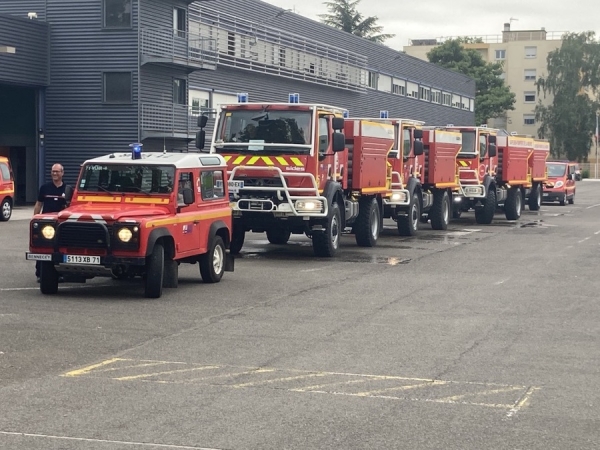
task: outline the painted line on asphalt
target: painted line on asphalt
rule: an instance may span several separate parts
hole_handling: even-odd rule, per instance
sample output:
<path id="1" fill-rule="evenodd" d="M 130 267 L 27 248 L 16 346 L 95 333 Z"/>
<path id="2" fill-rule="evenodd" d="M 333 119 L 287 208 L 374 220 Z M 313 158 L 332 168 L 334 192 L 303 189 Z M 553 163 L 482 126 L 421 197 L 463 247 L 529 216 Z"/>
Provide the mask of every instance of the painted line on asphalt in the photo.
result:
<path id="1" fill-rule="evenodd" d="M 512 417 L 515 415 L 524 407 L 529 403 L 531 396 L 535 391 L 541 389 L 537 387 L 530 387 L 523 395 L 515 404 L 510 410 L 507 414 L 507 417 Z"/>
<path id="2" fill-rule="evenodd" d="M 600 234 L 600 231 L 598 231 L 593 234 L 596 235 Z"/>
<path id="3" fill-rule="evenodd" d="M 83 285 L 81 286 L 62 286 L 58 289 L 61 290 L 68 290 L 75 289 L 90 288 L 107 287 L 112 285 Z M 32 287 L 10 288 L 0 288 L 0 292 L 5 291 L 19 291 L 36 290 L 40 290 L 39 286 L 37 287 Z"/>
<path id="4" fill-rule="evenodd" d="M 38 438 L 58 440 L 108 444 L 114 444 L 152 448 L 180 449 L 183 450 L 225 450 L 221 449 L 204 447 L 180 445 L 165 444 L 145 442 L 126 441 L 102 439 L 86 438 L 81 437 L 65 436 L 52 435 L 36 433 L 26 433 L 6 431 L 0 431 L 0 435 L 33 438 Z"/>
<path id="5" fill-rule="evenodd" d="M 578 242 L 578 243 L 582 243 L 590 239 L 592 237 L 587 237 L 583 239 L 579 241 Z"/>
<path id="6" fill-rule="evenodd" d="M 511 277 L 508 277 L 508 278 L 492 283 L 495 285 L 500 285 L 511 279 Z"/>
<path id="7" fill-rule="evenodd" d="M 600 206 L 600 204 L 596 204 L 592 205 L 585 208 L 588 209 L 594 208 Z"/>

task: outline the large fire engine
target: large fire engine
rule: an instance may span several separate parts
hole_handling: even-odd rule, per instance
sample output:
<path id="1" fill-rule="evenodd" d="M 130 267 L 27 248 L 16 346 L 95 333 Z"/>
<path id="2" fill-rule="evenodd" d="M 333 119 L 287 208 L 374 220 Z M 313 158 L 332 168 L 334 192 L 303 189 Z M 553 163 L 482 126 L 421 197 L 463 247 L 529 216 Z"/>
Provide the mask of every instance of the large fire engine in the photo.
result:
<path id="1" fill-rule="evenodd" d="M 392 170 L 392 185 L 396 199 L 384 199 L 384 217 L 395 219 L 399 235 L 410 236 L 417 232 L 419 221 L 424 222 L 430 221 L 432 228 L 438 230 L 446 230 L 450 219 L 452 194 L 459 186 L 456 165 L 456 157 L 461 148 L 462 138 L 461 133 L 428 127 L 423 127 L 424 122 L 410 119 L 390 119 L 387 111 L 380 111 L 380 118 L 367 120 L 390 124 L 394 127 L 394 145 L 387 158 Z"/>
<path id="2" fill-rule="evenodd" d="M 351 227 L 359 246 L 375 246 L 382 224 L 383 199 L 399 201 L 402 194 L 392 189 L 392 174 L 387 162 L 387 156 L 394 143 L 393 125 L 361 119 L 345 119 L 347 112 L 341 108 L 325 105 L 300 103 L 297 95 L 290 95 L 289 103 L 248 103 L 243 95 L 240 103 L 222 106 L 219 112 L 210 151 L 224 156 L 230 170 L 229 185 L 234 217 L 231 251 L 235 253 L 241 251 L 246 231 L 265 232 L 269 241 L 275 244 L 286 244 L 291 234 L 305 234 L 311 238 L 315 255 L 332 257 L 339 249 L 341 233 L 347 228 Z"/>
<path id="3" fill-rule="evenodd" d="M 60 277 L 68 281 L 83 281 L 98 276 L 121 278 L 143 276 L 146 297 L 156 298 L 161 296 L 163 287 L 174 288 L 178 286 L 178 267 L 180 263 L 199 263 L 199 270 L 204 283 L 219 282 L 224 272 L 233 270 L 233 258 L 227 250 L 230 242 L 232 220 L 227 187 L 227 172 L 224 159 L 218 155 L 179 153 L 142 153 L 140 144 L 135 144 L 129 153 L 116 153 L 88 160 L 82 166 L 77 184 L 67 195 L 70 205 L 61 212 L 37 214 L 30 222 L 30 251 L 26 253 L 26 259 L 41 261 L 40 291 L 44 294 L 56 294 Z"/>

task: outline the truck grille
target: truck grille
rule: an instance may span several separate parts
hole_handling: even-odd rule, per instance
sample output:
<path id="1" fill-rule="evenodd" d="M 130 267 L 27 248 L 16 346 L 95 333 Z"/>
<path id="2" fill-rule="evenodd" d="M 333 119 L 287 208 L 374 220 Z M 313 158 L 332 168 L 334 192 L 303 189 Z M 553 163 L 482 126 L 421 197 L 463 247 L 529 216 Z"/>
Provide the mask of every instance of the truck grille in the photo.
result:
<path id="1" fill-rule="evenodd" d="M 105 249 L 110 246 L 111 226 L 102 223 L 90 222 L 64 222 L 58 226 L 57 235 L 58 247 L 96 249 Z"/>

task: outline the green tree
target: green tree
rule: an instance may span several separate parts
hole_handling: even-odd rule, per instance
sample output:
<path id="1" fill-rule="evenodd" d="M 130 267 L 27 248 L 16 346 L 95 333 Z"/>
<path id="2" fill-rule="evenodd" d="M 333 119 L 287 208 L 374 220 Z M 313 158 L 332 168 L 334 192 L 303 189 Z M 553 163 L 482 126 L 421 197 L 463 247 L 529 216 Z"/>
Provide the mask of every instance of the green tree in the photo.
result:
<path id="1" fill-rule="evenodd" d="M 535 109 L 536 119 L 539 124 L 538 133 L 539 137 L 549 139 L 553 156 L 571 160 L 586 161 L 589 153 L 596 124 L 596 114 L 600 109 L 600 105 L 597 101 L 600 83 L 600 42 L 595 41 L 595 33 L 590 31 L 581 33 L 568 33 L 563 36 L 561 47 L 549 53 L 547 57 L 547 75 L 539 78 L 536 82 L 538 93 L 543 92 L 545 97 L 551 97 L 551 103 L 545 106 L 540 99 Z"/>
<path id="2" fill-rule="evenodd" d="M 361 0 L 333 0 L 324 2 L 329 12 L 328 14 L 320 14 L 321 22 L 330 26 L 377 43 L 382 43 L 386 40 L 394 37 L 394 34 L 381 34 L 384 27 L 377 25 L 378 17 L 372 16 L 366 18 L 356 9 Z"/>
<path id="3" fill-rule="evenodd" d="M 488 120 L 502 115 L 508 110 L 514 110 L 515 96 L 505 84 L 501 76 L 503 72 L 503 67 L 501 63 L 487 63 L 478 51 L 463 47 L 464 39 L 449 39 L 426 54 L 430 62 L 443 67 L 466 75 L 474 79 L 476 83 L 475 110 L 475 116 L 476 124 L 485 124 Z M 467 43 L 479 41 L 468 41 Z"/>

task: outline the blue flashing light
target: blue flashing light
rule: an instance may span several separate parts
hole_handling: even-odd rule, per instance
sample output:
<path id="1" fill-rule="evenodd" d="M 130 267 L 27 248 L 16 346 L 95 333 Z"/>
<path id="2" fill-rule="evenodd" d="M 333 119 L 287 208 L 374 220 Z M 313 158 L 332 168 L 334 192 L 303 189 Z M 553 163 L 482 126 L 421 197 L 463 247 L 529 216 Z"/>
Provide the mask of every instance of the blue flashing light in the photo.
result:
<path id="1" fill-rule="evenodd" d="M 385 110 L 380 110 L 379 114 L 381 119 L 388 119 L 389 117 L 389 111 Z"/>
<path id="2" fill-rule="evenodd" d="M 350 111 L 344 110 L 343 112 L 343 116 L 344 118 L 348 118 L 350 117 L 349 112 Z"/>
<path id="3" fill-rule="evenodd" d="M 288 98 L 288 102 L 298 104 L 299 102 L 299 93 L 290 93 Z"/>
<path id="4" fill-rule="evenodd" d="M 237 99 L 238 103 L 248 103 L 249 99 L 249 94 L 247 93 L 237 93 Z"/>
<path id="5" fill-rule="evenodd" d="M 142 150 L 143 144 L 141 143 L 133 143 L 128 146 L 133 149 L 132 150 L 132 159 L 141 159 Z"/>

